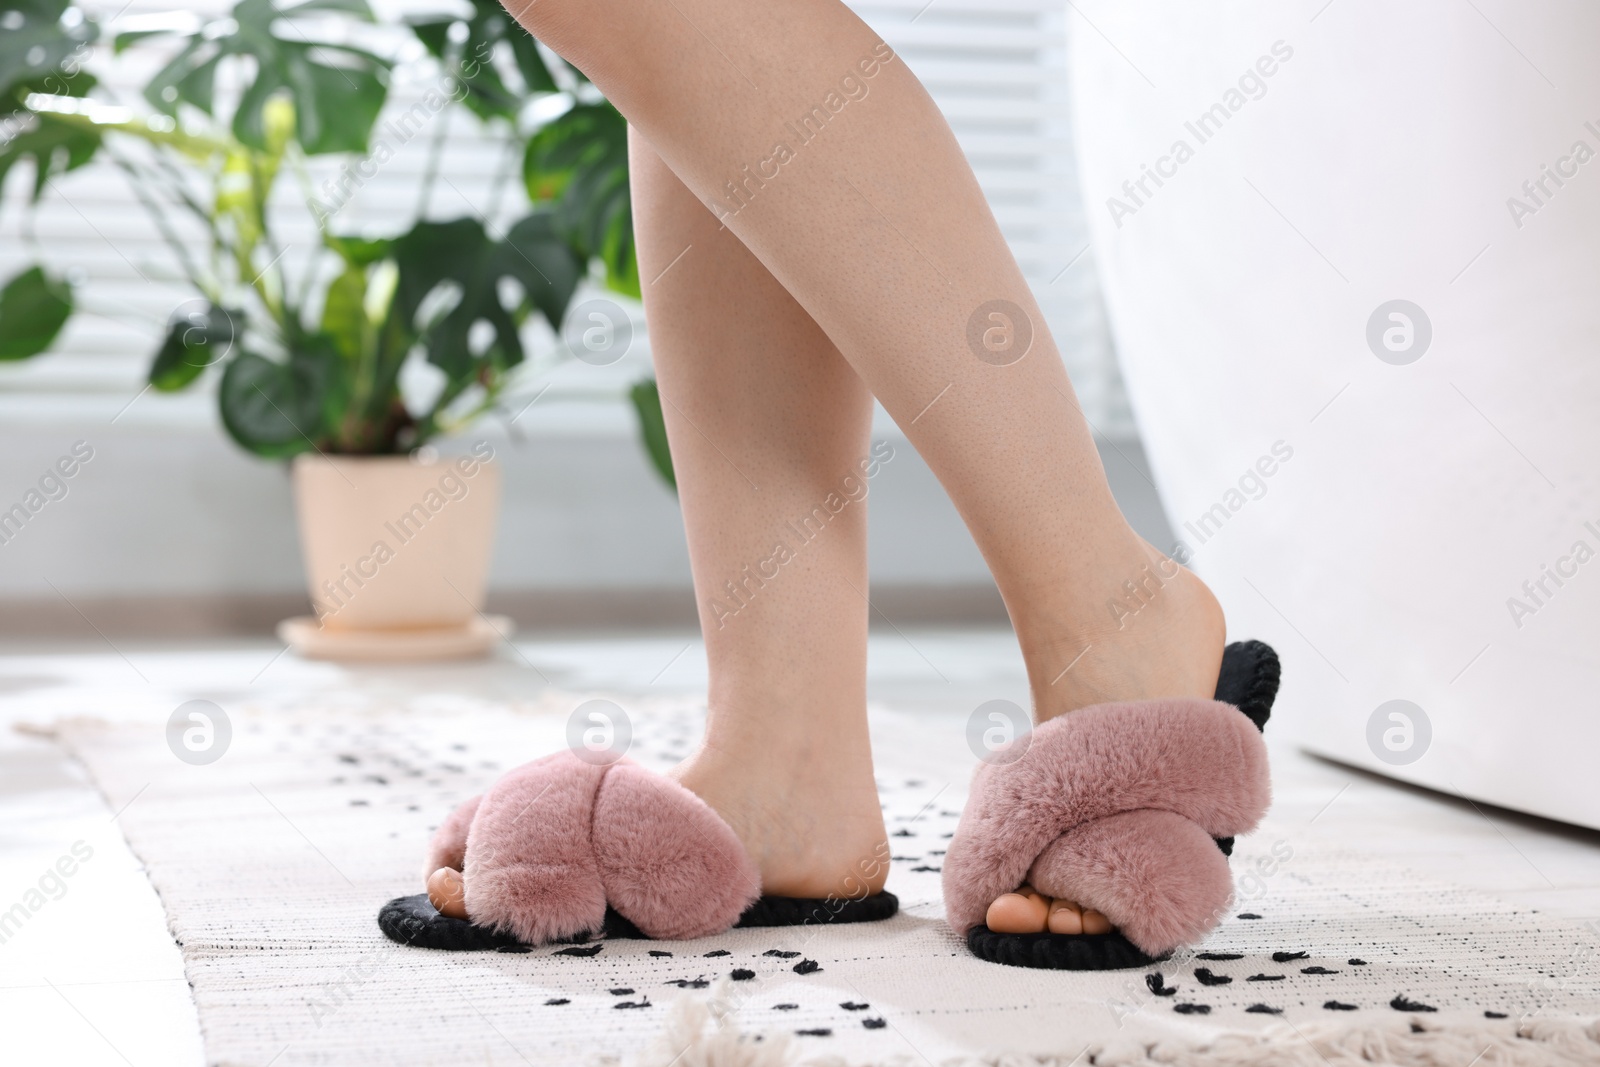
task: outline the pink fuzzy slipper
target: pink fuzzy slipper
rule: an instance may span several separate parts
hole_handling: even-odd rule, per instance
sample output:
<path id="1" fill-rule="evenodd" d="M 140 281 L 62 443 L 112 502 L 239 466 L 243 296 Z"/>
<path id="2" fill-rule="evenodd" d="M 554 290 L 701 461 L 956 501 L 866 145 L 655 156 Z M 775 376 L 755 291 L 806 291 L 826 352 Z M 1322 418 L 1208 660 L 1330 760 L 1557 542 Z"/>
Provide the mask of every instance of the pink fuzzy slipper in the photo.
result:
<path id="1" fill-rule="evenodd" d="M 1050 720 L 1016 743 L 1028 746 L 1019 758 L 982 764 L 975 773 L 968 804 L 944 861 L 943 878 L 947 918 L 978 957 L 1008 965 L 1081 970 L 1145 966 L 1176 948 L 1199 940 L 1219 922 L 1232 900 L 1233 886 L 1226 859 L 1234 835 L 1252 830 L 1271 802 L 1267 757 L 1261 734 L 1277 689 L 1279 669 L 1275 652 L 1259 641 L 1227 647 L 1216 700 L 1174 699 L 1096 705 Z M 1105 935 L 1001 934 L 984 925 L 989 903 L 1026 883 L 1050 897 L 1067 899 L 1104 913 L 1119 930 Z"/>
<path id="2" fill-rule="evenodd" d="M 689 790 L 626 759 L 598 766 L 564 750 L 505 773 L 488 791 L 461 804 L 436 831 L 428 851 L 425 875 L 446 866 L 463 872 L 468 921 L 439 915 L 425 894 L 395 899 L 380 910 L 379 925 L 389 937 L 402 943 L 436 948 L 481 949 L 582 940 L 598 935 L 692 940 L 734 927 L 866 921 L 890 917 L 898 903 L 888 892 L 854 899 L 806 900 L 762 896 L 757 868 L 726 821 Z"/>

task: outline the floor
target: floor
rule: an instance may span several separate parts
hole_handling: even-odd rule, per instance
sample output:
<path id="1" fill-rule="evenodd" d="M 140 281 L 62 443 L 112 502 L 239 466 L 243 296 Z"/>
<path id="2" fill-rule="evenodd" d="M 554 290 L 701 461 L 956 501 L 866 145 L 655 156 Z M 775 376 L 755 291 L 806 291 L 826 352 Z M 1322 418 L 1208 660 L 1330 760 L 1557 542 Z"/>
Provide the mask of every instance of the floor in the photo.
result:
<path id="1" fill-rule="evenodd" d="M 39 647 L 0 654 L 0 727 L 0 783 L 0 1015 L 17 1062 L 168 1067 L 205 1062 L 177 948 L 166 931 L 161 905 L 120 836 L 114 811 L 38 728 L 62 716 L 81 715 L 146 722 L 157 730 L 182 701 L 206 697 L 222 706 L 283 689 L 390 691 L 484 700 L 525 698 L 542 686 L 631 694 L 704 691 L 704 650 L 691 633 L 655 633 L 574 640 L 527 639 L 505 646 L 489 661 L 468 665 L 346 668 L 297 660 L 273 643 L 142 645 L 118 639 L 116 647 Z M 1278 746 L 1273 750 L 1276 813 L 1294 815 L 1308 837 L 1391 856 L 1399 866 L 1600 927 L 1600 835 L 1425 792 Z M 873 701 L 923 717 L 927 728 L 906 742 L 937 747 L 962 745 L 967 717 L 980 703 L 997 698 L 1028 701 L 1021 665 L 1007 633 L 993 630 L 890 631 L 873 635 L 869 673 Z"/>

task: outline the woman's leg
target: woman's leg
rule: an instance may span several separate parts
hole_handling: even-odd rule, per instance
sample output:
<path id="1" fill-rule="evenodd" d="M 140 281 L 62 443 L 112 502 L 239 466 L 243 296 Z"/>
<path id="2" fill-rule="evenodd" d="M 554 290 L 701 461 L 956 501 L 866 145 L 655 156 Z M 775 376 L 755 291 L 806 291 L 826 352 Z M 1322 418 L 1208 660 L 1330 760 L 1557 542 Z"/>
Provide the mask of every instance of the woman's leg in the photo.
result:
<path id="1" fill-rule="evenodd" d="M 525 26 L 593 79 L 694 194 L 716 213 L 814 319 L 907 433 L 945 486 L 975 537 L 1005 599 L 1028 666 L 1038 719 L 1098 701 L 1156 696 L 1211 696 L 1219 667 L 1224 631 L 1220 608 L 1189 572 L 1161 578 L 1150 547 L 1134 534 L 1117 508 L 1065 371 L 1031 294 L 946 123 L 918 81 L 860 20 L 837 0 L 535 0 L 507 0 Z M 996 300 L 1012 306 L 1013 340 L 1031 334 L 1031 347 L 1014 362 L 1020 342 L 1007 351 Z"/>
<path id="2" fill-rule="evenodd" d="M 869 463 L 870 393 L 816 324 L 736 238 L 720 224 L 637 134 L 629 133 L 632 193 L 650 336 L 676 472 L 710 669 L 709 715 L 704 746 L 674 773 L 729 821 L 760 866 L 766 893 L 801 897 L 856 896 L 881 889 L 888 868 L 885 832 L 874 783 L 865 709 L 867 613 L 865 462 Z"/>

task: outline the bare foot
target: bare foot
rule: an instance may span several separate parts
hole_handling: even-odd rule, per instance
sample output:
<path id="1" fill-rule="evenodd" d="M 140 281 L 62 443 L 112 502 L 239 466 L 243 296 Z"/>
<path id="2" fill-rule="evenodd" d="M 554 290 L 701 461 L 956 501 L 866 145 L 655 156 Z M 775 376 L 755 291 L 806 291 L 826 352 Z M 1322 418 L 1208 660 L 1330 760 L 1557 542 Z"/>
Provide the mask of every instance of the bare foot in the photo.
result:
<path id="1" fill-rule="evenodd" d="M 1148 565 L 1099 592 L 1105 604 L 1083 603 L 1061 611 L 1061 616 L 1101 620 L 1075 634 L 1040 635 L 1019 633 L 1028 667 L 1038 723 L 1092 704 L 1164 697 L 1211 698 L 1215 692 L 1225 640 L 1225 619 L 1216 598 L 1197 576 L 1167 559 L 1146 543 Z M 1104 934 L 1113 930 L 1110 921 L 1099 912 L 1063 899 L 1051 900 L 1027 885 L 994 900 L 985 919 L 990 929 L 1004 933 Z"/>
<path id="2" fill-rule="evenodd" d="M 818 743 L 809 740 L 766 738 L 759 744 L 703 748 L 672 771 L 670 775 L 705 801 L 728 822 L 760 868 L 763 894 L 807 898 L 858 898 L 880 892 L 889 873 L 889 849 L 864 729 L 859 744 L 843 743 L 836 736 Z"/>

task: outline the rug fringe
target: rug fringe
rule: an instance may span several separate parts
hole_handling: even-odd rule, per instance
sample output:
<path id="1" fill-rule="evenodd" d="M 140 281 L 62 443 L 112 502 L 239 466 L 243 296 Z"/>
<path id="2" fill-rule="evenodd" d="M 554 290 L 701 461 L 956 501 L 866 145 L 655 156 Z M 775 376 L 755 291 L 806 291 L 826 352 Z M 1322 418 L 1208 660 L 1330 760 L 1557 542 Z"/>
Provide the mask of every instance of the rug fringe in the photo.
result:
<path id="1" fill-rule="evenodd" d="M 1355 1027 L 1323 1022 L 1297 1028 L 1283 1023 L 1258 1033 L 1228 1033 L 1194 1046 L 1173 1040 L 1102 1047 L 1085 1055 L 966 1057 L 941 1061 L 940 1067 L 1068 1067 L 1079 1064 L 1107 1067 L 1390 1067 L 1589 1067 L 1600 1064 L 1600 1019 L 1531 1018 L 1521 1022 L 1470 1019 L 1403 1020 Z M 674 1001 L 664 1030 L 651 1048 L 630 1062 L 631 1067 L 798 1067 L 844 1067 L 846 1061 L 831 1055 L 803 1058 L 788 1035 L 745 1035 L 737 1029 L 724 989 L 708 999 L 684 997 Z M 853 1060 L 853 1067 L 888 1067 L 912 1061 L 899 1058 L 871 1065 Z"/>

